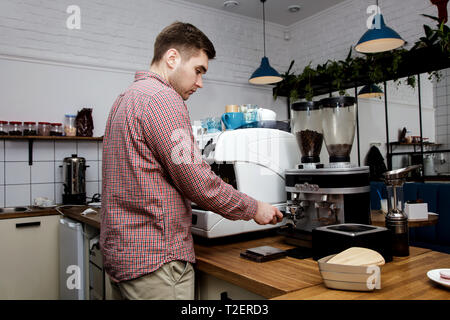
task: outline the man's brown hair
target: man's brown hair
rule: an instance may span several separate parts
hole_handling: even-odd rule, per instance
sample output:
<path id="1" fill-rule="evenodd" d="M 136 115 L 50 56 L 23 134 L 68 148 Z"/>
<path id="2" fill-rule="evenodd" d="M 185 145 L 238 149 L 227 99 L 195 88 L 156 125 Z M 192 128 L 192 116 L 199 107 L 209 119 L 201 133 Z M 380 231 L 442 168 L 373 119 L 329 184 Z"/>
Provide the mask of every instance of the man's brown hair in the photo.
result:
<path id="1" fill-rule="evenodd" d="M 165 53 L 171 48 L 177 49 L 184 58 L 188 59 L 194 55 L 197 54 L 198 50 L 203 50 L 209 59 L 213 59 L 216 53 L 213 44 L 204 33 L 194 26 L 192 24 L 179 22 L 175 22 L 163 29 L 157 37 L 154 46 L 154 55 L 151 63 L 152 65 L 160 61 Z"/>

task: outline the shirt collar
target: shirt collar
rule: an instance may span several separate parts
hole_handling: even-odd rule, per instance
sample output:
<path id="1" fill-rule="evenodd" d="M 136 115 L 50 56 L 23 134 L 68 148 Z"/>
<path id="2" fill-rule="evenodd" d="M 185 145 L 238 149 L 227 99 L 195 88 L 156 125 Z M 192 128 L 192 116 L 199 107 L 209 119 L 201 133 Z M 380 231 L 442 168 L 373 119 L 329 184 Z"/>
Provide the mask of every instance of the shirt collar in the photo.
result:
<path id="1" fill-rule="evenodd" d="M 169 88 L 173 88 L 171 84 L 165 79 L 160 75 L 156 73 L 149 71 L 137 71 L 135 74 L 135 82 L 138 81 L 146 79 L 153 78 L 159 81 L 165 85 L 171 87 Z"/>

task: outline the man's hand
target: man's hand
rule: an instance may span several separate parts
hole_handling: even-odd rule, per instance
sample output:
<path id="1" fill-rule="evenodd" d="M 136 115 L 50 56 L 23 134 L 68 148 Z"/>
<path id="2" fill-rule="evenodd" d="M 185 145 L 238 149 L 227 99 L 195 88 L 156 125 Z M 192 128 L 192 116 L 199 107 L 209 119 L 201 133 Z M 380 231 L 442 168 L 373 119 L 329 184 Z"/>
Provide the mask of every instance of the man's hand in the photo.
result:
<path id="1" fill-rule="evenodd" d="M 269 224 L 277 224 L 277 223 L 282 221 L 283 217 L 283 215 L 278 209 L 267 203 L 262 202 L 258 201 L 258 205 L 256 214 L 254 218 L 255 222 L 261 225 Z"/>

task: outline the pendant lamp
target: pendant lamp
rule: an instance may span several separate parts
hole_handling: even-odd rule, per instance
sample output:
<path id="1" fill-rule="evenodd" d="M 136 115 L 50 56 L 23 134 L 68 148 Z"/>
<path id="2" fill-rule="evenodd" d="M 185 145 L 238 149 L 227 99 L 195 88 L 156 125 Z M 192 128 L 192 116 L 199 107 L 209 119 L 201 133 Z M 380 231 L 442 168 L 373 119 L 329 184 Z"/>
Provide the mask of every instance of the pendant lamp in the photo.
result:
<path id="1" fill-rule="evenodd" d="M 390 28 L 385 24 L 383 16 L 381 13 L 377 13 L 374 17 L 372 23 L 372 28 L 365 32 L 363 36 L 360 39 L 355 47 L 355 50 L 362 53 L 374 53 L 387 51 L 395 49 L 402 46 L 406 43 L 397 32 Z M 377 2 L 377 8 L 378 6 L 378 0 Z"/>
<path id="2" fill-rule="evenodd" d="M 261 64 L 259 68 L 255 70 L 249 80 L 250 83 L 259 85 L 266 84 L 272 84 L 277 83 L 283 80 L 279 73 L 275 69 L 271 67 L 268 58 L 266 57 L 265 46 L 265 11 L 264 4 L 266 0 L 261 0 L 263 7 L 263 27 L 264 49 L 264 55 L 261 61 Z"/>
<path id="3" fill-rule="evenodd" d="M 379 97 L 383 95 L 383 93 L 382 89 L 378 86 L 374 84 L 369 84 L 371 85 L 366 85 L 359 91 L 358 96 L 360 98 L 368 98 Z"/>

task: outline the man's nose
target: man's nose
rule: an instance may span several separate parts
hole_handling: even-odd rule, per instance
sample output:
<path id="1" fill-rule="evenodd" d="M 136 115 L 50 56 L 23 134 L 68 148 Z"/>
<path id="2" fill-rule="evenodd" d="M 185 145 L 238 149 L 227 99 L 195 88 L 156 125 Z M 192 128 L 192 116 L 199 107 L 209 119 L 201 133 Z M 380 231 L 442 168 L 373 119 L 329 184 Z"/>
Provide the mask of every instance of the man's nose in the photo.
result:
<path id="1" fill-rule="evenodd" d="M 195 84 L 197 87 L 202 88 L 203 88 L 203 81 L 201 75 L 197 80 Z"/>

